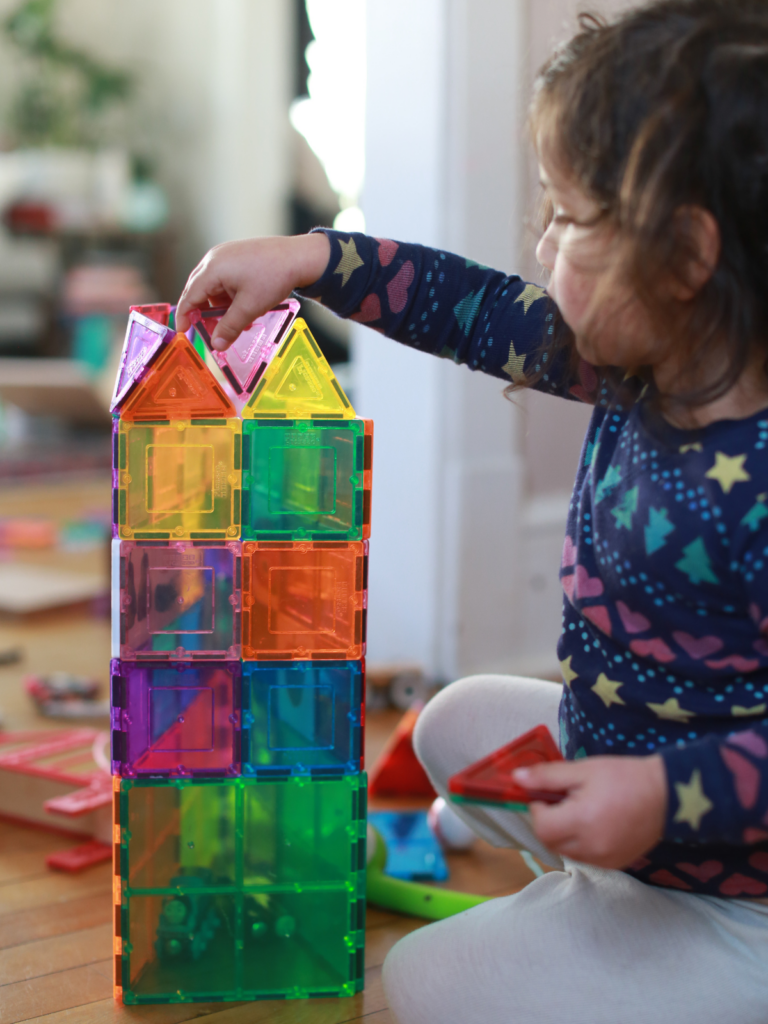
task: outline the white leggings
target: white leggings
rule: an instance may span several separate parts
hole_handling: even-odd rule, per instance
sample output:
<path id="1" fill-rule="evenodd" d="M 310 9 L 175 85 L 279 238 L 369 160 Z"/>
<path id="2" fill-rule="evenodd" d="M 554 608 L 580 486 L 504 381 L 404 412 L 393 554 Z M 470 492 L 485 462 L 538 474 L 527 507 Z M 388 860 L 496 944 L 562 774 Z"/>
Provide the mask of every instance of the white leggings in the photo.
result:
<path id="1" fill-rule="evenodd" d="M 561 860 L 535 840 L 522 814 L 454 805 L 475 831 L 496 846 L 524 847 L 558 870 L 544 874 L 515 895 L 495 899 L 456 916 L 421 928 L 399 941 L 386 958 L 383 975 L 386 996 L 399 1024 L 760 1024 L 768 1024 L 768 904 L 698 895 L 648 886 L 623 873 Z M 451 684 L 427 705 L 418 722 L 414 745 L 437 791 L 445 797 L 448 776 L 542 722 L 557 736 L 557 710 L 561 690 L 551 683 L 515 677 L 476 676 Z"/>

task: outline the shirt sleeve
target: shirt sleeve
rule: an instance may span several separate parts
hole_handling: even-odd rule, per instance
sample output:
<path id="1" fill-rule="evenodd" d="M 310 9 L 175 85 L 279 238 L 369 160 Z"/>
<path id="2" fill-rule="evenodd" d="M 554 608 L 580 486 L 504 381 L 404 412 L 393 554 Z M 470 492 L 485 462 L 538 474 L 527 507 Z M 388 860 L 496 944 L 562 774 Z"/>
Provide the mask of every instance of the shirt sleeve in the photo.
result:
<path id="1" fill-rule="evenodd" d="M 564 350 L 554 356 L 552 343 L 557 308 L 543 288 L 449 253 L 419 245 L 317 228 L 325 232 L 331 246 L 331 256 L 325 272 L 315 284 L 301 290 L 300 295 L 317 300 L 342 317 L 362 323 L 393 339 L 418 350 L 448 359 L 524 387 L 533 376 L 532 386 L 541 391 L 595 404 L 601 386 L 595 369 L 583 361 L 573 366 L 570 353 Z"/>
<path id="2" fill-rule="evenodd" d="M 666 767 L 668 783 L 668 804 L 665 838 L 674 841 L 706 843 L 717 842 L 748 845 L 768 840 L 768 507 L 766 494 L 760 494 L 736 526 L 730 545 L 730 568 L 735 589 L 740 592 L 747 614 L 737 615 L 729 641 L 706 660 L 706 665 L 720 672 L 715 700 L 720 702 L 722 717 L 707 724 L 713 729 L 705 736 L 661 751 Z M 689 723 L 694 728 L 699 724 L 692 718 Z"/>

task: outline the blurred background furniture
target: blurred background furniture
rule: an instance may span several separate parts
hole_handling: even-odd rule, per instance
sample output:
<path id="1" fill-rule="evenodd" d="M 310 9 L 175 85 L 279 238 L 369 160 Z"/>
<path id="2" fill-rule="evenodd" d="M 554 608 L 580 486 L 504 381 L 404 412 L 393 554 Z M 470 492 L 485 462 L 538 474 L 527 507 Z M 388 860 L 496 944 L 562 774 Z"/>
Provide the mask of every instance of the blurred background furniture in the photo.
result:
<path id="1" fill-rule="evenodd" d="M 525 129 L 526 106 L 535 69 L 572 24 L 576 0 L 390 0 L 227 0 L 213 5 L 207 0 L 0 0 L 0 480 L 38 472 L 107 469 L 109 462 L 106 409 L 128 304 L 177 297 L 187 275 L 209 247 L 223 239 L 305 230 L 316 223 L 423 241 L 535 279 L 536 177 Z M 588 409 L 531 393 L 506 402 L 499 382 L 403 348 L 305 303 L 302 311 L 357 409 L 379 423 L 376 459 L 381 498 L 375 505 L 378 552 L 372 563 L 369 664 L 415 666 L 432 682 L 486 670 L 559 676 L 555 648 L 561 614 L 557 573 L 569 493 Z M 405 480 L 414 500 L 397 501 Z M 624 0 L 603 0 L 608 12 Z"/>

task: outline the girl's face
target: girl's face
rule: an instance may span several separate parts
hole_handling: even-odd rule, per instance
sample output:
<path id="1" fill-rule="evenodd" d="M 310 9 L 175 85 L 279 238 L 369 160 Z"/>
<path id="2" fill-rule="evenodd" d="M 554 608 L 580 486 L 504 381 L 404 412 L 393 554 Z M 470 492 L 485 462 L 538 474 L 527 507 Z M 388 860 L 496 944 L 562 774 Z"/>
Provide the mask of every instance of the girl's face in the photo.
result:
<path id="1" fill-rule="evenodd" d="M 600 205 L 542 155 L 540 159 L 540 176 L 553 208 L 553 217 L 537 247 L 536 254 L 539 261 L 551 274 L 547 290 L 558 306 L 565 321 L 574 333 L 578 353 L 591 364 L 630 368 L 655 364 L 663 357 L 640 303 L 629 288 L 616 283 L 614 275 L 619 248 L 615 230 Z"/>
<path id="2" fill-rule="evenodd" d="M 668 333 L 655 329 L 648 313 L 636 292 L 623 278 L 621 270 L 622 248 L 617 230 L 603 209 L 550 156 L 546 138 L 539 137 L 540 177 L 555 214 L 536 248 L 537 259 L 551 273 L 547 290 L 574 334 L 576 347 L 581 357 L 594 366 L 614 366 L 630 371 L 649 366 L 659 391 L 670 395 L 690 387 L 707 386 L 721 374 L 728 360 L 727 353 L 711 354 L 707 360 L 691 359 L 674 341 L 674 328 Z M 666 299 L 685 303 L 691 300 L 710 277 L 720 256 L 720 230 L 712 214 L 699 206 L 685 207 L 687 229 L 691 232 L 697 255 L 685 268 L 685 275 L 666 275 L 658 285 L 667 293 Z M 735 387 L 715 401 L 688 412 L 676 426 L 700 426 L 719 418 L 741 418 L 768 407 L 768 387 L 765 380 L 763 355 L 749 365 Z"/>

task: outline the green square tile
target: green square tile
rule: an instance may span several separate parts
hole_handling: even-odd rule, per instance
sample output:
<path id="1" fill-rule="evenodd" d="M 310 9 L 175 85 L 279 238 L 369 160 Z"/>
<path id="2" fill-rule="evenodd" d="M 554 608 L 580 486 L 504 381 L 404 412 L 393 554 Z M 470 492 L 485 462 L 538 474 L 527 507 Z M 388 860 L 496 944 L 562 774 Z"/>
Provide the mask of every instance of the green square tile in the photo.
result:
<path id="1" fill-rule="evenodd" d="M 129 1003 L 229 1000 L 351 995 L 362 988 L 364 933 L 366 778 L 363 774 L 314 781 L 302 776 L 273 780 L 237 778 L 222 780 L 119 780 L 121 906 L 120 923 L 122 954 L 118 959 L 123 1001 Z"/>
<path id="2" fill-rule="evenodd" d="M 185 889 L 172 895 L 134 896 L 124 905 L 123 924 L 130 948 L 123 960 L 123 998 L 125 1003 L 212 1000 L 237 989 L 238 954 L 235 937 L 239 910 L 237 897 L 195 890 L 188 882 Z"/>
<path id="3" fill-rule="evenodd" d="M 255 540 L 360 540 L 368 537 L 370 532 L 371 443 L 370 420 L 340 420 L 321 423 L 310 420 L 282 421 L 245 420 L 243 424 L 243 538 Z"/>

